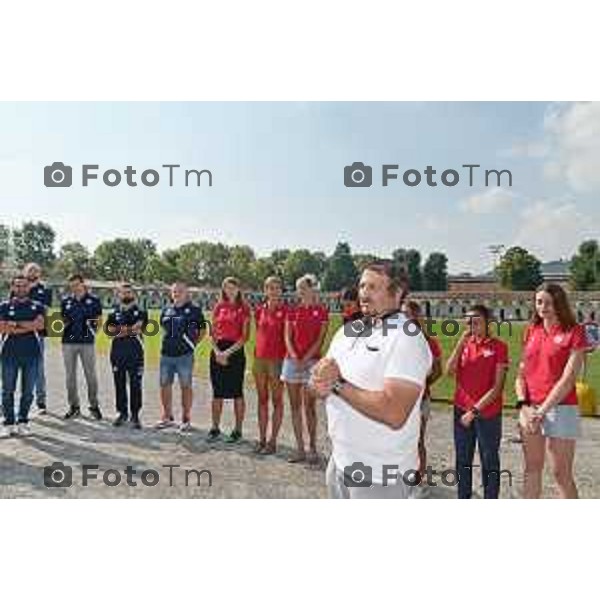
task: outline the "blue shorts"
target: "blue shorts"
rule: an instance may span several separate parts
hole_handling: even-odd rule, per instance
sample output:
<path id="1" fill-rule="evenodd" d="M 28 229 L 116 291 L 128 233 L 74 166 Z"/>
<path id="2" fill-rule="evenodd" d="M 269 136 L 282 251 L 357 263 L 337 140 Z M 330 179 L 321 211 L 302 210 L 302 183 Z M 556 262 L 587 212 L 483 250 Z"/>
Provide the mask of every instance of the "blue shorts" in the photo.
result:
<path id="1" fill-rule="evenodd" d="M 544 416 L 541 427 L 543 435 L 550 438 L 573 439 L 577 439 L 580 435 L 580 424 L 579 407 L 575 405 L 559 405 L 554 407 Z"/>
<path id="2" fill-rule="evenodd" d="M 160 386 L 163 387 L 173 385 L 176 373 L 181 387 L 192 387 L 194 360 L 194 354 L 190 353 L 185 355 L 174 357 L 161 355 L 160 364 Z"/>
<path id="3" fill-rule="evenodd" d="M 281 375 L 281 380 L 287 383 L 306 384 L 309 382 L 312 369 L 318 361 L 317 359 L 312 359 L 305 363 L 305 367 L 303 369 L 299 367 L 299 361 L 289 358 L 285 358 L 283 363 Z"/>

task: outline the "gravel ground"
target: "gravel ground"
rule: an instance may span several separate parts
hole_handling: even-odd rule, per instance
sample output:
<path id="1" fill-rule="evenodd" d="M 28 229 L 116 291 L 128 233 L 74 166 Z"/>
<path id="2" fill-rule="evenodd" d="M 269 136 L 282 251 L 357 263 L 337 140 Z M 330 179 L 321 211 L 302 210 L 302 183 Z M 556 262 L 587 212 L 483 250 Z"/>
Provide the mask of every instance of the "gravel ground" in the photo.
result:
<path id="1" fill-rule="evenodd" d="M 109 420 L 114 416 L 112 377 L 107 357 L 99 357 L 100 401 L 106 420 L 97 422 L 85 417 L 70 423 L 62 420 L 66 405 L 63 383 L 63 370 L 59 347 L 51 346 L 47 355 L 49 399 L 49 414 L 33 418 L 31 438 L 0 440 L 0 497 L 53 498 L 325 498 L 324 464 L 314 467 L 288 464 L 286 459 L 292 448 L 293 439 L 287 406 L 278 455 L 263 457 L 254 456 L 252 449 L 256 433 L 256 400 L 250 386 L 247 393 L 248 409 L 244 442 L 231 446 L 221 442 L 211 445 L 205 442 L 210 410 L 210 392 L 206 380 L 195 381 L 194 431 L 187 435 L 180 435 L 174 431 L 156 432 L 150 427 L 158 418 L 158 377 L 155 370 L 148 369 L 145 379 L 144 429 L 140 431 L 112 427 Z M 580 496 L 590 498 L 600 498 L 600 420 L 585 419 L 583 425 L 583 438 L 578 446 L 576 470 Z M 438 472 L 452 468 L 451 412 L 446 404 L 434 403 L 428 434 L 429 464 Z M 505 436 L 502 446 L 502 467 L 512 472 L 512 487 L 507 476 L 503 478 L 502 497 L 519 497 L 522 479 L 521 446 L 511 440 L 516 432 L 516 420 L 510 412 L 505 420 Z M 48 488 L 44 485 L 44 467 L 59 460 L 72 469 L 72 487 Z M 439 485 L 424 489 L 420 495 L 431 498 L 455 498 L 455 487 Z M 86 487 L 82 485 L 82 464 L 98 465 L 97 480 L 91 479 Z M 101 481 L 108 468 L 120 471 L 121 483 L 115 486 L 106 485 Z M 324 428 L 324 416 L 320 413 L 319 447 L 324 457 L 329 453 Z M 146 470 L 158 471 L 159 479 L 157 485 L 144 485 L 141 473 Z M 199 487 L 196 474 L 190 472 L 186 486 L 185 470 L 210 470 L 213 485 L 208 485 L 208 473 L 201 474 Z M 230 429 L 233 407 L 227 403 L 224 413 L 224 430 Z M 129 478 L 138 484 L 130 487 L 123 471 L 128 465 L 137 470 Z M 544 495 L 552 498 L 555 492 L 547 473 Z M 152 473 L 148 473 L 145 480 L 149 484 L 154 482 Z M 108 473 L 109 480 L 114 481 L 116 474 Z M 164 465 L 180 465 L 171 468 Z"/>

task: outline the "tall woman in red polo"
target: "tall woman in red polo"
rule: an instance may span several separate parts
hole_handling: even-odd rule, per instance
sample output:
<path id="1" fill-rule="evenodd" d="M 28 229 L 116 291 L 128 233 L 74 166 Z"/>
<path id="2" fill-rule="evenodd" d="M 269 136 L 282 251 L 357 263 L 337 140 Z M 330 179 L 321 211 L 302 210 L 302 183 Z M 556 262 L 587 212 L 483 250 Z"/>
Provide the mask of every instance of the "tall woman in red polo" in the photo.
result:
<path id="1" fill-rule="evenodd" d="M 500 460 L 499 451 L 502 429 L 503 390 L 508 366 L 508 346 L 499 339 L 489 335 L 490 313 L 484 305 L 474 305 L 467 314 L 467 327 L 453 351 L 447 363 L 447 372 L 455 377 L 456 383 L 454 399 L 454 435 L 459 498 L 467 499 L 472 497 L 472 472 L 475 447 L 478 446 L 482 469 L 482 480 L 485 499 L 498 499 L 500 488 Z"/>
<path id="2" fill-rule="evenodd" d="M 249 336 L 250 308 L 242 297 L 239 281 L 233 277 L 228 277 L 223 281 L 220 301 L 214 306 L 212 318 L 212 336 L 213 348 L 210 359 L 210 373 L 213 390 L 212 415 L 212 427 L 209 433 L 209 441 L 216 441 L 221 436 L 220 425 L 224 399 L 234 399 L 235 426 L 225 441 L 233 443 L 238 442 L 242 437 L 242 431 L 245 409 L 243 390 L 246 361 L 244 348 Z"/>
<path id="3" fill-rule="evenodd" d="M 285 327 L 285 337 L 287 354 L 283 364 L 281 379 L 286 383 L 290 401 L 292 420 L 297 447 L 296 452 L 289 458 L 289 462 L 301 462 L 306 459 L 313 464 L 318 462 L 316 443 L 317 422 L 315 397 L 308 387 L 311 370 L 321 356 L 321 350 L 327 330 L 328 322 L 328 309 L 318 302 L 317 280 L 311 275 L 305 275 L 295 283 L 299 302 L 288 311 Z M 305 454 L 303 414 L 305 419 L 309 437 L 309 456 Z"/>
<path id="4" fill-rule="evenodd" d="M 573 466 L 576 440 L 579 435 L 579 414 L 575 384 L 577 375 L 581 370 L 587 345 L 584 328 L 577 324 L 564 290 L 558 284 L 543 284 L 536 292 L 534 314 L 531 323 L 525 332 L 522 358 L 515 387 L 520 410 L 519 421 L 522 434 L 525 466 L 524 496 L 528 498 L 539 498 L 542 490 L 542 475 L 547 452 L 560 496 L 564 498 L 576 498 L 578 494 L 573 475 Z"/>
<path id="5" fill-rule="evenodd" d="M 256 334 L 255 355 L 253 365 L 253 373 L 256 385 L 258 398 L 258 412 L 259 440 L 254 451 L 260 454 L 273 454 L 276 450 L 277 440 L 283 417 L 283 384 L 281 380 L 282 365 L 286 352 L 284 328 L 287 311 L 287 306 L 282 300 L 282 282 L 278 277 L 272 276 L 267 278 L 264 284 L 265 301 L 256 307 L 255 312 Z M 272 403 L 271 433 L 267 442 L 267 438 L 269 419 L 269 398 Z"/>

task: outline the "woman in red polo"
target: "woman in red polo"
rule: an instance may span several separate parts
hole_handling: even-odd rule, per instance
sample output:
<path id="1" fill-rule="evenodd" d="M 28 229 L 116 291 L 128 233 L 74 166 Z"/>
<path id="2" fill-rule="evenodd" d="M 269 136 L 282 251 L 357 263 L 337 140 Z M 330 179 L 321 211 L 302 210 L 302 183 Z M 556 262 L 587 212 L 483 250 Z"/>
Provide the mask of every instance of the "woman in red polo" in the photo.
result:
<path id="1" fill-rule="evenodd" d="M 212 414 L 212 427 L 208 435 L 209 441 L 215 441 L 221 436 L 220 425 L 224 399 L 234 399 L 235 426 L 225 441 L 232 443 L 238 442 L 242 437 L 242 430 L 245 411 L 245 403 L 243 395 L 243 387 L 246 361 L 244 348 L 249 336 L 250 308 L 242 297 L 239 281 L 233 277 L 227 277 L 222 283 L 221 298 L 213 309 L 211 334 L 213 347 L 210 358 L 210 374 L 213 391 Z"/>
<path id="2" fill-rule="evenodd" d="M 474 305 L 466 315 L 467 327 L 447 362 L 447 372 L 455 377 L 456 383 L 454 398 L 454 435 L 459 498 L 467 499 L 472 497 L 472 475 L 474 452 L 477 444 L 481 461 L 484 498 L 494 499 L 499 497 L 500 485 L 500 461 L 499 450 L 502 432 L 503 389 L 509 362 L 507 345 L 499 339 L 489 335 L 488 326 L 491 314 L 484 305 Z"/>
<path id="3" fill-rule="evenodd" d="M 573 466 L 576 440 L 579 435 L 579 412 L 575 385 L 577 375 L 582 367 L 587 344 L 584 328 L 577 324 L 565 292 L 559 285 L 550 283 L 538 288 L 535 294 L 535 306 L 533 318 L 524 335 L 523 352 L 515 387 L 520 411 L 519 422 L 522 436 L 525 466 L 524 498 L 539 498 L 542 490 L 542 475 L 547 450 L 556 483 L 562 498 L 576 498 L 578 494 L 573 475 Z"/>
<path id="4" fill-rule="evenodd" d="M 307 459 L 310 465 L 318 463 L 316 440 L 317 423 L 315 397 L 308 388 L 311 370 L 321 356 L 321 349 L 326 335 L 329 317 L 327 308 L 318 302 L 317 280 L 311 275 L 305 275 L 295 283 L 299 302 L 288 310 L 285 327 L 286 356 L 283 365 L 281 378 L 286 384 L 290 401 L 292 419 L 297 449 L 289 458 L 289 462 L 301 462 Z M 303 412 L 309 436 L 309 452 L 308 457 L 305 451 L 303 429 Z"/>
<path id="5" fill-rule="evenodd" d="M 283 384 L 281 380 L 282 364 L 286 354 L 285 337 L 285 323 L 287 312 L 287 306 L 282 300 L 282 282 L 279 277 L 271 276 L 266 279 L 264 285 L 265 301 L 257 306 L 255 310 L 256 337 L 253 373 L 256 385 L 258 398 L 258 414 L 259 440 L 254 451 L 260 454 L 272 454 L 276 452 L 277 439 L 283 417 Z M 272 413 L 271 432 L 267 442 L 267 436 L 269 417 L 269 395 L 273 406 Z"/>

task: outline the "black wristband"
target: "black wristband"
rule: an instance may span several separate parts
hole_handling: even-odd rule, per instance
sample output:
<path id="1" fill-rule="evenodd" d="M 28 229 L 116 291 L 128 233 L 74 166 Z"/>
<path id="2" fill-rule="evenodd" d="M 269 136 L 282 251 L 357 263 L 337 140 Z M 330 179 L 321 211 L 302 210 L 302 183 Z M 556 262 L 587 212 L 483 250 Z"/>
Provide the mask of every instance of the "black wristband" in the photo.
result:
<path id="1" fill-rule="evenodd" d="M 343 378 L 339 378 L 334 384 L 332 388 L 332 393 L 339 396 L 341 392 L 341 389 L 346 382 Z"/>
<path id="2" fill-rule="evenodd" d="M 480 410 L 474 406 L 469 410 L 474 414 L 475 418 L 478 418 L 480 415 Z"/>
<path id="3" fill-rule="evenodd" d="M 516 409 L 519 410 L 524 406 L 530 406 L 531 404 L 532 403 L 528 400 L 526 400 L 520 399 L 522 400 L 518 400 L 516 404 Z"/>

